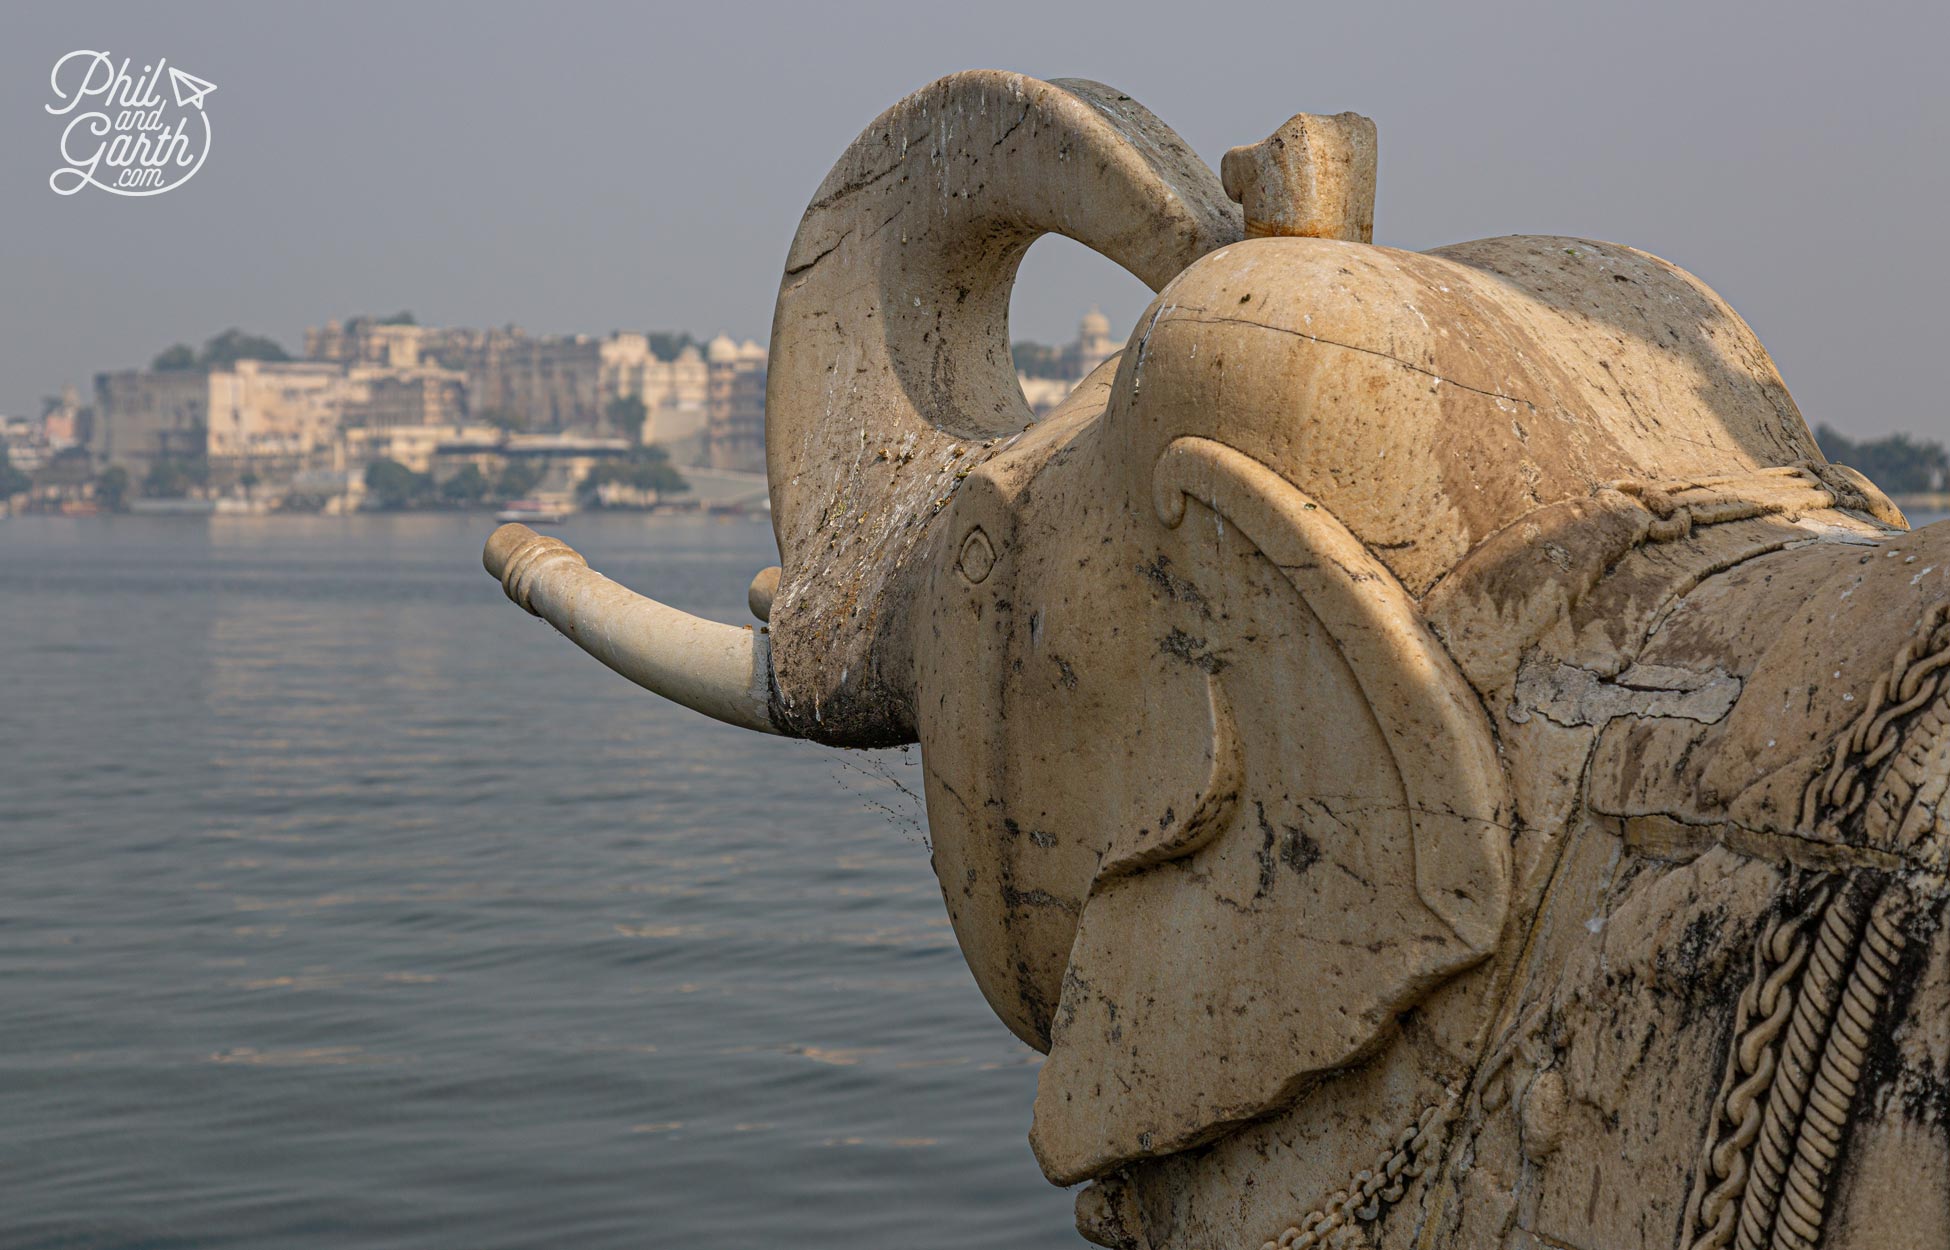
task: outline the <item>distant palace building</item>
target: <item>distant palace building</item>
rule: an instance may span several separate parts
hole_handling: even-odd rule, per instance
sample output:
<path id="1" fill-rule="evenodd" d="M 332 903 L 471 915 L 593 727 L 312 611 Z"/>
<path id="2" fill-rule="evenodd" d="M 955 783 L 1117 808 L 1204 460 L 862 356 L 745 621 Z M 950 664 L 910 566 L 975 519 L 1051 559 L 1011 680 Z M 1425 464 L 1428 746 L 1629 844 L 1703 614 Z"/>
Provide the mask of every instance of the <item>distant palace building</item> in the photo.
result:
<path id="1" fill-rule="evenodd" d="M 96 376 L 93 409 L 83 409 L 71 391 L 45 418 L 45 445 L 84 444 L 96 466 L 122 465 L 139 484 L 166 461 L 196 466 L 195 490 L 208 495 L 277 493 L 295 483 L 335 482 L 351 497 L 367 464 L 385 458 L 436 476 L 470 462 L 482 467 L 485 446 L 504 445 L 516 461 L 578 467 L 586 456 L 625 455 L 637 444 L 662 446 L 678 466 L 762 473 L 765 466 L 766 348 L 720 335 L 701 348 L 686 337 L 620 332 L 604 336 L 529 335 L 519 328 L 443 328 L 361 317 L 306 330 L 304 360 L 239 360 L 222 366 L 116 371 Z M 1082 319 L 1076 341 L 1057 349 L 1019 344 L 1019 379 L 1029 407 L 1042 417 L 1119 347 L 1104 316 L 1094 309 Z M 21 444 L 23 456 L 47 455 Z"/>
<path id="2" fill-rule="evenodd" d="M 263 478 L 295 473 L 337 432 L 346 397 L 345 371 L 324 363 L 241 360 L 222 368 L 207 370 L 126 371 L 97 375 L 95 449 L 102 462 L 120 464 L 139 478 L 162 460 L 209 461 L 215 485 L 226 485 L 247 470 Z"/>
<path id="3" fill-rule="evenodd" d="M 710 468 L 763 472 L 765 467 L 765 393 L 767 377 L 767 350 L 751 340 L 738 345 L 722 334 L 708 345 L 705 355 L 707 374 L 707 444 Z"/>
<path id="4" fill-rule="evenodd" d="M 513 326 L 497 329 L 435 328 L 387 323 L 362 318 L 343 324 L 335 321 L 306 331 L 306 356 L 316 359 L 404 368 L 427 360 L 464 376 L 469 409 L 476 419 L 509 428 L 540 432 L 560 431 L 599 432 L 667 445 L 703 435 L 705 429 L 709 383 L 705 358 L 688 344 L 671 359 L 661 359 L 652 349 L 648 335 L 623 331 L 601 338 L 586 335 L 534 337 Z M 632 398 L 644 405 L 647 426 L 641 430 L 611 430 L 611 403 Z"/>
<path id="5" fill-rule="evenodd" d="M 1044 417 L 1065 399 L 1080 381 L 1118 351 L 1121 345 L 1111 337 L 1110 320 L 1094 307 L 1081 320 L 1077 339 L 1053 353 L 1048 367 L 1036 373 L 1019 371 L 1018 380 L 1028 405 L 1038 418 Z"/>

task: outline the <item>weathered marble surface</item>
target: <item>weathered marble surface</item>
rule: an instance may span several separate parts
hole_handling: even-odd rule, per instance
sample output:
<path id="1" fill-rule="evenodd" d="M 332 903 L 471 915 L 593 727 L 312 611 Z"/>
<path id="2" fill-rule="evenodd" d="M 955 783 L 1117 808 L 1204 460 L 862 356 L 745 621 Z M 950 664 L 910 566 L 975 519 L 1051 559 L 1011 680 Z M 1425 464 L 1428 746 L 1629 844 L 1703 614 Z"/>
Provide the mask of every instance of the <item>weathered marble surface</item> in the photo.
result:
<path id="1" fill-rule="evenodd" d="M 1414 254 L 1372 245 L 1375 129 L 1359 116 L 1300 117 L 1226 158 L 1224 185 L 1152 114 L 1102 85 L 977 72 L 941 79 L 874 121 L 818 190 L 789 256 L 773 332 L 768 451 L 782 566 L 753 584 L 760 631 L 678 620 L 517 526 L 496 533 L 486 561 L 514 597 L 628 676 L 722 719 L 844 746 L 921 742 L 936 868 L 958 937 L 984 994 L 1011 1030 L 1046 1052 L 1031 1142 L 1052 1181 L 1081 1182 L 1079 1228 L 1103 1246 L 1942 1247 L 1950 1238 L 1950 953 L 1942 934 L 1950 740 L 1950 529 L 1913 532 L 1873 484 L 1825 459 L 1746 323 L 1690 274 L 1629 247 L 1569 238 L 1501 237 Z M 1039 423 L 1016 391 L 1006 330 L 1007 296 L 1023 251 L 1050 230 L 1095 246 L 1159 290 L 1124 350 Z"/>

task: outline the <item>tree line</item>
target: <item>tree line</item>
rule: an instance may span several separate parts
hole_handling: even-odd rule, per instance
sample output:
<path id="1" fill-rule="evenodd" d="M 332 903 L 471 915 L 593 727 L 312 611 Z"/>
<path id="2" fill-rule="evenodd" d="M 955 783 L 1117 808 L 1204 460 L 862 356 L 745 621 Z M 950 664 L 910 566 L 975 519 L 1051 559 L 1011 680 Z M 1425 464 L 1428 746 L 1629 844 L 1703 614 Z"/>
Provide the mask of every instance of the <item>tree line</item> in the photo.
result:
<path id="1" fill-rule="evenodd" d="M 520 459 L 510 460 L 498 474 L 491 476 L 474 463 L 467 464 L 437 485 L 430 473 L 416 472 L 395 460 L 383 458 L 371 462 L 363 473 L 369 507 L 393 511 L 440 507 L 464 508 L 528 497 L 542 481 L 543 469 Z M 613 483 L 657 498 L 686 492 L 691 488 L 661 447 L 637 447 L 627 456 L 597 462 L 576 485 L 577 498 L 584 507 L 602 507 L 602 488 Z"/>
<path id="2" fill-rule="evenodd" d="M 269 337 L 251 334 L 234 327 L 208 339 L 200 352 L 183 343 L 175 344 L 158 354 L 151 362 L 151 370 L 157 372 L 183 372 L 199 370 L 220 370 L 240 360 L 282 362 L 292 359 L 281 345 Z"/>
<path id="3" fill-rule="evenodd" d="M 1950 455 L 1941 443 L 1900 433 L 1877 439 L 1857 440 L 1846 437 L 1824 423 L 1816 427 L 1815 434 L 1824 455 L 1828 460 L 1855 468 L 1887 493 L 1899 494 L 1943 491 L 1950 486 Z"/>

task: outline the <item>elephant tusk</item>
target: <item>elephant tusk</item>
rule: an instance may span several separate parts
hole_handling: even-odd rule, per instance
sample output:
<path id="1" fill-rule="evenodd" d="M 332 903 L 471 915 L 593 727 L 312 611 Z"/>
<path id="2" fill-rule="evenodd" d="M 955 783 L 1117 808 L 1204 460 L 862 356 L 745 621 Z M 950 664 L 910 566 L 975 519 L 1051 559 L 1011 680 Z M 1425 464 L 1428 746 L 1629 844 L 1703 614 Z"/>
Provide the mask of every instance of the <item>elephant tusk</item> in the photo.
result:
<path id="1" fill-rule="evenodd" d="M 638 594 L 588 568 L 586 559 L 566 544 L 520 524 L 506 524 L 488 537 L 482 562 L 516 604 L 544 620 L 606 666 L 647 690 L 724 722 L 760 732 L 781 733 L 770 712 L 772 684 L 769 635 L 756 630 L 704 620 Z"/>

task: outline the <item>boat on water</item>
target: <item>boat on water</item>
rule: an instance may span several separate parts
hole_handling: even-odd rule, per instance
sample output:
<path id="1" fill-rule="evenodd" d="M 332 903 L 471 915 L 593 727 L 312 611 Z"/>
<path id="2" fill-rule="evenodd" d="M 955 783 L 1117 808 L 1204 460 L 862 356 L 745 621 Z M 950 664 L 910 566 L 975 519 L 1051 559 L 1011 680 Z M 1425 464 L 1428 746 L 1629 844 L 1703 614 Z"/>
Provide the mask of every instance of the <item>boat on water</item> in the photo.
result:
<path id="1" fill-rule="evenodd" d="M 570 515 L 571 509 L 560 503 L 535 499 L 522 499 L 508 502 L 496 515 L 498 520 L 505 522 L 520 522 L 529 524 L 561 522 Z"/>

